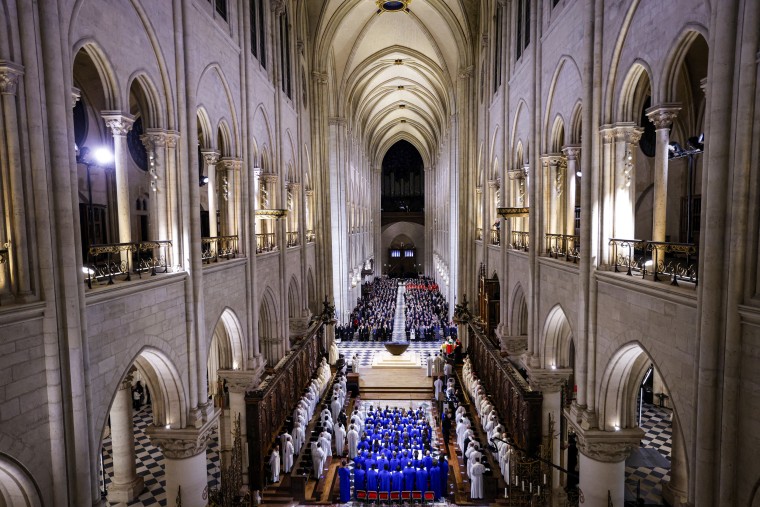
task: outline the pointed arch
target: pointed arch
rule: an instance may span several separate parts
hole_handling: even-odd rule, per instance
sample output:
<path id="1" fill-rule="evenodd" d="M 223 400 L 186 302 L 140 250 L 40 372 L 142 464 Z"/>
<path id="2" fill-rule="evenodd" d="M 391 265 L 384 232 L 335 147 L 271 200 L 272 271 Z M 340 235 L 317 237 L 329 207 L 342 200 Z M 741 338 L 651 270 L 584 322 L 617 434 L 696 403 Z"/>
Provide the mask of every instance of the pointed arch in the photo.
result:
<path id="1" fill-rule="evenodd" d="M 556 114 L 551 131 L 551 139 L 548 147 L 551 153 L 560 153 L 565 144 L 565 129 L 564 127 L 565 123 L 563 118 L 560 114 Z"/>
<path id="2" fill-rule="evenodd" d="M 208 113 L 204 107 L 200 106 L 197 110 L 198 140 L 201 148 L 210 150 L 215 148 L 214 142 L 214 138 L 212 135 L 213 130 L 212 129 Z"/>
<path id="3" fill-rule="evenodd" d="M 112 65 L 105 55 L 104 51 L 100 47 L 93 39 L 83 39 L 74 44 L 73 49 L 72 60 L 74 63 L 74 73 L 75 87 L 77 84 L 77 68 L 80 55 L 84 55 L 97 73 L 100 84 L 102 88 L 98 91 L 103 94 L 98 96 L 99 100 L 93 100 L 96 98 L 91 96 L 91 104 L 102 103 L 102 107 L 106 110 L 123 110 L 123 106 L 117 78 Z M 89 62 L 84 62 L 85 66 Z"/>
<path id="4" fill-rule="evenodd" d="M 293 275 L 289 283 L 288 290 L 288 317 L 291 319 L 299 317 L 300 306 L 300 287 L 297 279 L 295 275 Z"/>
<path id="5" fill-rule="evenodd" d="M 521 284 L 519 282 L 515 284 L 510 300 L 512 305 L 510 316 L 511 335 L 515 336 L 526 336 L 528 329 L 528 313 L 527 302 L 524 291 Z"/>
<path id="6" fill-rule="evenodd" d="M 652 73 L 650 65 L 645 60 L 637 59 L 632 65 L 625 76 L 618 100 L 618 104 L 616 116 L 619 121 L 633 122 L 638 124 L 640 119 L 644 104 L 647 97 L 652 95 Z"/>
<path id="7" fill-rule="evenodd" d="M 166 124 L 165 102 L 162 98 L 158 90 L 148 74 L 143 71 L 136 71 L 128 80 L 128 94 L 127 103 L 129 103 L 129 95 L 133 95 L 137 103 L 143 118 L 143 124 L 144 128 L 165 128 Z M 129 112 L 134 115 L 134 111 Z"/>
<path id="8" fill-rule="evenodd" d="M 549 367 L 566 368 L 570 367 L 570 349 L 573 338 L 573 334 L 570 323 L 562 306 L 558 303 L 549 312 L 544 322 L 542 333 L 543 352 L 542 356 L 544 363 L 544 367 Z"/>
<path id="9" fill-rule="evenodd" d="M 232 92 L 223 70 L 218 63 L 211 63 L 202 71 L 196 86 L 196 96 L 201 98 L 201 91 L 206 75 L 215 74 L 222 87 L 226 101 L 226 105 L 230 116 L 230 156 L 239 156 L 240 144 L 240 136 L 238 123 L 235 106 L 235 102 L 233 98 Z"/>
<path id="10" fill-rule="evenodd" d="M 10 507 L 42 507 L 42 496 L 38 485 L 34 480 L 33 476 L 29 472 L 22 464 L 12 457 L 4 453 L 0 452 L 0 505 L 6 505 Z"/>

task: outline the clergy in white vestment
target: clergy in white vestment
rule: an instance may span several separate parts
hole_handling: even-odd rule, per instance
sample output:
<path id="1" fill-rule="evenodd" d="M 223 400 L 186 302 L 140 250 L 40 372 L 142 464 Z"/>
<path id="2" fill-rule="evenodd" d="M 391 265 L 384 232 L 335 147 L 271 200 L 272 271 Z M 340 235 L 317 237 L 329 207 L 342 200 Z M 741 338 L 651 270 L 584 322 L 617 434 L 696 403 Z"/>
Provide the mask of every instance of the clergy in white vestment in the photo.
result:
<path id="1" fill-rule="evenodd" d="M 293 464 L 294 455 L 295 449 L 292 441 L 292 437 L 288 434 L 285 445 L 283 449 L 283 457 L 284 471 L 287 475 L 291 471 Z"/>
<path id="2" fill-rule="evenodd" d="M 293 433 L 294 448 L 296 452 L 300 452 L 301 448 L 303 445 L 305 438 L 305 431 L 303 419 L 299 419 L 294 428 Z"/>
<path id="3" fill-rule="evenodd" d="M 471 499 L 482 499 L 484 495 L 483 475 L 485 471 L 485 467 L 478 459 L 471 467 L 470 475 L 471 489 L 470 495 Z"/>
<path id="4" fill-rule="evenodd" d="M 312 449 L 312 454 L 313 468 L 315 479 L 318 481 L 322 473 L 322 471 L 326 457 L 325 453 L 322 448 L 320 443 L 316 442 Z"/>
<path id="5" fill-rule="evenodd" d="M 348 446 L 349 458 L 353 460 L 357 455 L 358 451 L 359 433 L 356 427 L 352 424 L 349 428 L 347 436 Z"/>
<path id="6" fill-rule="evenodd" d="M 333 455 L 331 442 L 332 438 L 331 434 L 326 431 L 322 431 L 324 432 L 320 433 L 319 440 L 325 453 L 325 457 L 330 457 Z"/>
<path id="7" fill-rule="evenodd" d="M 332 399 L 331 408 L 332 421 L 336 421 L 337 419 L 339 414 L 342 407 L 340 403 L 339 397 L 335 394 Z"/>
<path id="8" fill-rule="evenodd" d="M 344 452 L 345 443 L 346 437 L 346 430 L 342 424 L 338 423 L 334 428 L 335 449 L 338 456 L 342 456 Z"/>
<path id="9" fill-rule="evenodd" d="M 271 478 L 273 484 L 279 481 L 280 469 L 280 456 L 278 450 L 279 446 L 275 446 L 270 457 L 269 461 L 271 473 Z"/>
<path id="10" fill-rule="evenodd" d="M 339 353 L 338 348 L 335 342 L 333 341 L 330 346 L 329 351 L 329 363 L 334 366 L 337 362 L 339 357 Z"/>
<path id="11" fill-rule="evenodd" d="M 439 377 L 434 381 L 435 395 L 435 399 L 438 401 L 443 401 L 443 383 L 442 379 Z"/>

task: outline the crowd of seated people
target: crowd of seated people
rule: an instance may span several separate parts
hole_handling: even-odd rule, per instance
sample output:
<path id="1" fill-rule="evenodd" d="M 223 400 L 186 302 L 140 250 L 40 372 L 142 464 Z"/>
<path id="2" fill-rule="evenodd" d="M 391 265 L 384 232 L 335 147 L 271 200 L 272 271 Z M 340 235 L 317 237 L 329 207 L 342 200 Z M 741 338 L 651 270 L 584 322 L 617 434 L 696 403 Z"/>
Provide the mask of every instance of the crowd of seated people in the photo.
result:
<path id="1" fill-rule="evenodd" d="M 447 496 L 448 472 L 448 463 L 444 454 L 438 452 L 428 411 L 420 407 L 415 410 L 390 407 L 373 409 L 371 405 L 366 411 L 360 408 L 352 414 L 348 435 L 348 447 L 349 459 L 353 460 L 354 493 L 361 499 L 361 495 L 367 495 L 371 492 L 427 492 L 437 499 Z"/>
<path id="2" fill-rule="evenodd" d="M 406 320 L 405 325 L 407 339 L 417 340 L 434 341 L 450 335 L 452 326 L 447 320 L 448 310 L 448 305 L 435 282 L 428 278 L 422 278 L 407 281 L 404 295 Z"/>
<path id="3" fill-rule="evenodd" d="M 385 278 L 378 278 L 368 284 L 363 296 L 357 300 L 357 305 L 351 314 L 348 324 L 336 326 L 336 337 L 343 341 L 388 341 L 392 340 L 393 323 L 396 305 L 398 286 L 396 280 Z"/>

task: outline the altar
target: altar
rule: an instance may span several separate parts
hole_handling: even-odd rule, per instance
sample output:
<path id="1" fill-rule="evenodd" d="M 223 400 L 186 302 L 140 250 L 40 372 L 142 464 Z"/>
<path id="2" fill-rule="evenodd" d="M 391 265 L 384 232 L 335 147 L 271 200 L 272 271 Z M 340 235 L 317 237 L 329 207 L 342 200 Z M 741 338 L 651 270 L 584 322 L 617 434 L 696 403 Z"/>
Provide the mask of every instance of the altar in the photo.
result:
<path id="1" fill-rule="evenodd" d="M 374 354 L 371 367 L 374 368 L 422 368 L 422 359 L 419 353 L 407 350 L 410 344 L 407 342 L 389 342 L 384 344 L 386 350 L 378 351 Z"/>

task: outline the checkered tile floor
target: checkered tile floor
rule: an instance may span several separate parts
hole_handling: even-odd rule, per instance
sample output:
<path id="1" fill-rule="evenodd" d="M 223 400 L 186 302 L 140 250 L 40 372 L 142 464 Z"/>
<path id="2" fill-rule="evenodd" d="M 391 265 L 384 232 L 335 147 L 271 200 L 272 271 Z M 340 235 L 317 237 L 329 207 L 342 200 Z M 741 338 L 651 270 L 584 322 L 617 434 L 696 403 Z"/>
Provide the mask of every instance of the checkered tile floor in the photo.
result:
<path id="1" fill-rule="evenodd" d="M 658 466 L 650 467 L 637 466 L 639 467 L 630 466 L 626 463 L 626 500 L 636 500 L 637 489 L 640 483 L 640 497 L 645 500 L 646 505 L 663 505 L 662 494 L 662 485 L 669 481 L 670 469 Z M 671 411 L 654 405 L 644 404 L 640 427 L 646 432 L 641 444 L 642 447 L 655 449 L 669 461 L 671 456 L 671 445 L 672 425 L 670 420 Z"/>
<path id="2" fill-rule="evenodd" d="M 163 456 L 160 450 L 151 444 L 149 437 L 145 433 L 147 426 L 152 423 L 152 412 L 150 406 L 146 406 L 134 414 L 134 427 L 137 463 L 137 474 L 144 477 L 145 489 L 139 497 L 126 505 L 133 506 L 167 506 L 166 498 L 163 460 Z M 218 488 L 220 479 L 218 434 L 215 432 L 208 445 L 207 452 L 207 469 L 209 490 Z M 106 491 L 113 474 L 113 461 L 111 452 L 111 440 L 110 436 L 103 440 L 103 464 L 105 475 L 105 483 Z"/>
<path id="3" fill-rule="evenodd" d="M 363 342 L 351 341 L 349 342 L 343 342 L 338 344 L 339 353 L 343 354 L 346 359 L 351 358 L 354 353 L 358 354 L 359 363 L 361 367 L 367 367 L 371 366 L 374 353 L 386 350 L 383 342 Z M 409 350 L 421 353 L 423 367 L 427 365 L 427 353 L 433 354 L 440 352 L 441 342 L 432 341 L 430 342 L 412 341 Z"/>

